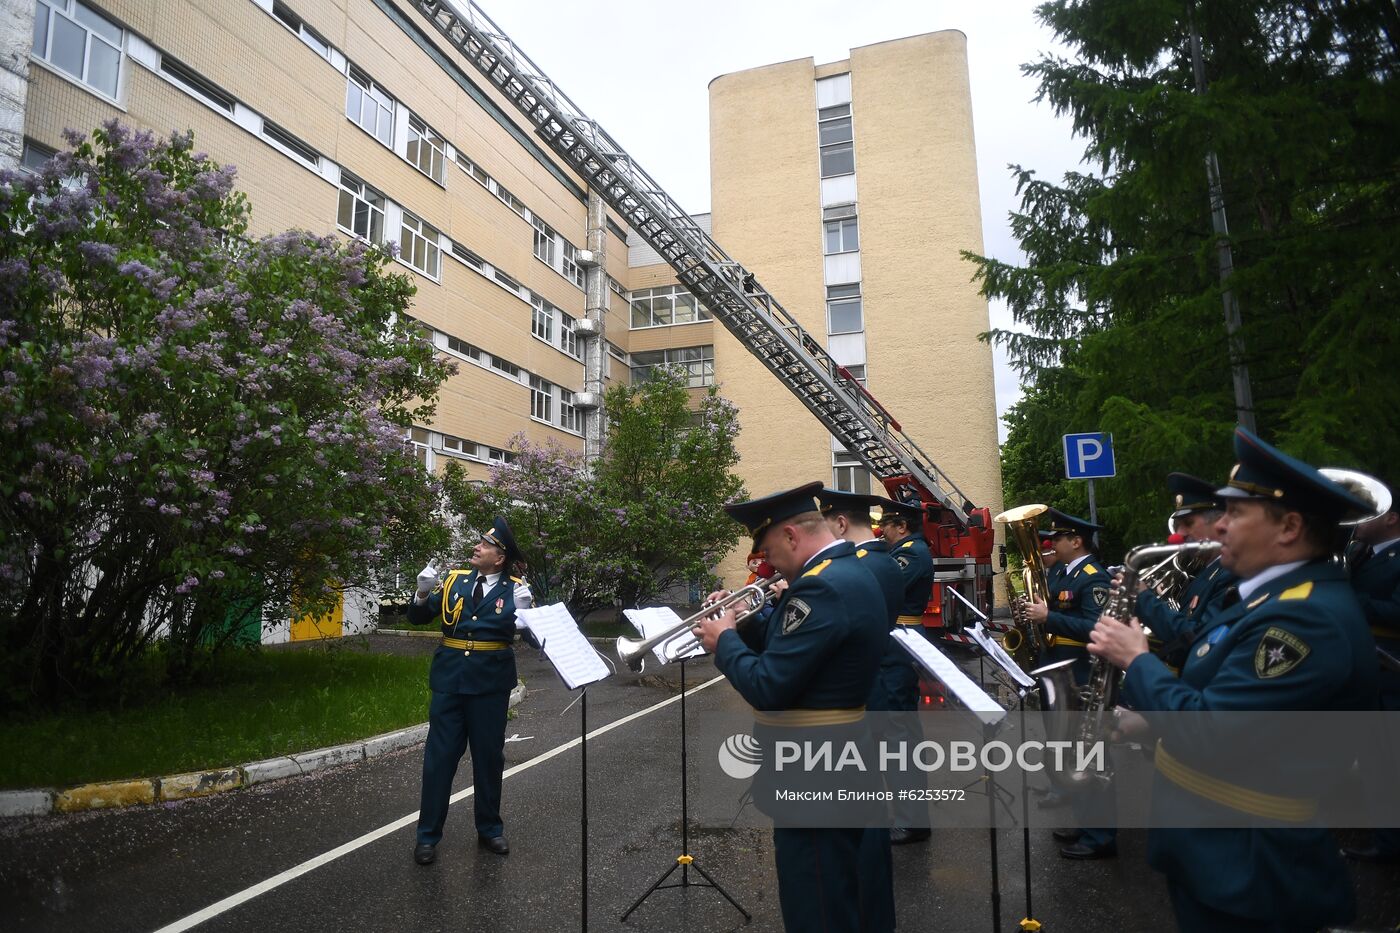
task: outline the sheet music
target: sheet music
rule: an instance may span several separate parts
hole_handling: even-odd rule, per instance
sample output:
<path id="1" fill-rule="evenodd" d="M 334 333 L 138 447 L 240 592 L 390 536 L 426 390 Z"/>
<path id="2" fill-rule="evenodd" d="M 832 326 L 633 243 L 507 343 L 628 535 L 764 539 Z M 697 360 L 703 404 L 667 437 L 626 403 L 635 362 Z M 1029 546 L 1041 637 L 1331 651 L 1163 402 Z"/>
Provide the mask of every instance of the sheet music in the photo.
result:
<path id="1" fill-rule="evenodd" d="M 648 639 L 678 625 L 683 620 L 669 607 L 651 607 L 643 609 L 628 609 L 623 612 L 643 639 Z M 652 648 L 652 653 L 659 663 L 664 664 L 674 660 L 703 656 L 705 652 L 699 642 L 683 630 L 676 637 L 660 643 Z"/>
<path id="2" fill-rule="evenodd" d="M 603 680 L 610 675 L 611 671 L 582 633 L 562 602 L 550 605 L 517 610 L 517 616 L 543 646 L 544 652 L 568 687 L 572 689 Z"/>
<path id="3" fill-rule="evenodd" d="M 1007 673 L 1015 683 L 1024 688 L 1032 688 L 1035 684 L 1035 680 L 1027 674 L 999 643 L 984 630 L 980 622 L 965 630 L 993 661 Z"/>
<path id="4" fill-rule="evenodd" d="M 1006 716 L 1006 711 L 1000 705 L 965 674 L 921 633 L 915 633 L 898 626 L 891 635 L 918 663 L 927 672 L 942 683 L 970 710 L 986 723 L 997 723 Z"/>

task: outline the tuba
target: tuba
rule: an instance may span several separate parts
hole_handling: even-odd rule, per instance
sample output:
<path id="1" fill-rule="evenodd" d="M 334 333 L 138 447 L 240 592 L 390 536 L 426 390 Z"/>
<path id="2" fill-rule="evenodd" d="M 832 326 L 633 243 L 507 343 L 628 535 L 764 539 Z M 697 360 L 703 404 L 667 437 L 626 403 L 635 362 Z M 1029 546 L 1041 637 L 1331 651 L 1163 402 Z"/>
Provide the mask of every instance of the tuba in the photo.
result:
<path id="1" fill-rule="evenodd" d="M 1074 682 L 1072 669 L 1075 659 L 1058 662 L 1030 673 L 1040 682 L 1043 710 L 1058 713 L 1077 713 L 1075 717 L 1055 716 L 1050 727 L 1051 739 L 1091 745 L 1104 737 L 1105 717 L 1117 704 L 1122 680 L 1121 673 L 1103 658 L 1093 657 L 1088 683 L 1081 686 Z M 1207 541 L 1169 545 L 1155 544 L 1136 547 L 1125 556 L 1121 579 L 1112 588 L 1103 614 L 1122 620 L 1133 617 L 1138 582 L 1176 561 L 1182 566 L 1210 559 L 1221 550 L 1219 542 Z M 1107 783 L 1109 777 L 1096 772 L 1050 770 L 1051 781 L 1069 792 Z"/>
<path id="2" fill-rule="evenodd" d="M 1392 507 L 1392 493 L 1379 479 L 1361 472 L 1347 469 L 1325 467 L 1318 470 L 1327 478 L 1340 485 L 1359 498 L 1368 503 L 1369 511 L 1363 514 L 1349 516 L 1337 524 L 1347 530 L 1345 540 L 1339 542 L 1334 558 L 1342 563 L 1346 570 L 1351 571 L 1356 558 L 1357 550 L 1355 546 L 1355 527 L 1384 515 Z"/>
<path id="3" fill-rule="evenodd" d="M 1049 603 L 1048 585 L 1042 560 L 1036 518 L 1049 509 L 1044 504 L 1028 504 L 1001 513 L 993 520 L 1006 526 L 1006 535 L 1014 539 L 1023 559 L 1022 576 L 1024 595 L 1017 595 L 1008 573 L 1006 584 L 1013 628 L 1004 638 L 1004 647 L 1023 668 L 1034 667 L 1039 661 L 1044 649 L 1042 631 L 1026 618 L 1024 610 L 1028 599 Z"/>

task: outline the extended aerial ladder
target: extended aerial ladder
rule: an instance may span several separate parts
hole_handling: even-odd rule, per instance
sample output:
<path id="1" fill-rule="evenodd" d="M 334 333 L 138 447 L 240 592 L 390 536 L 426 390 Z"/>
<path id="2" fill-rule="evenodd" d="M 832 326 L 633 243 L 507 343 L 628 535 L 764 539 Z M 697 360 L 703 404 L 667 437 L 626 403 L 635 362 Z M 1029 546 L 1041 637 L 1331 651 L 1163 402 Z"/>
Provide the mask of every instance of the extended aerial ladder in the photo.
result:
<path id="1" fill-rule="evenodd" d="M 539 137 L 595 190 L 673 269 L 681 283 L 816 416 L 832 435 L 882 482 L 891 498 L 924 504 L 926 536 L 935 559 L 935 593 L 925 617 L 926 624 L 943 630 L 944 637 L 959 641 L 964 606 L 944 590 L 952 586 L 990 615 L 993 535 L 989 509 L 976 507 L 871 394 L 774 299 L 753 274 L 728 255 L 633 159 L 597 122 L 587 117 L 472 0 L 411 0 L 416 8 L 533 124 Z"/>

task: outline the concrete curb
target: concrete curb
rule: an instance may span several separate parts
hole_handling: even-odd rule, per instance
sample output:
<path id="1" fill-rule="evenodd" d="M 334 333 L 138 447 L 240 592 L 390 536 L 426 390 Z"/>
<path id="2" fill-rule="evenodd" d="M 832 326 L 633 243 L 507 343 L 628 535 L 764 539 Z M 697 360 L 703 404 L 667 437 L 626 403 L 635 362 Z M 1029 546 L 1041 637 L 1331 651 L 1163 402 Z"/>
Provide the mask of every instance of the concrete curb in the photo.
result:
<path id="1" fill-rule="evenodd" d="M 362 741 L 249 763 L 235 767 L 149 778 L 92 783 L 57 789 L 43 788 L 0 792 L 0 818 L 28 817 L 122 807 L 206 796 L 367 760 L 424 742 L 428 731 L 428 722 L 372 737 Z M 522 701 L 528 691 L 519 683 L 510 696 L 509 707 L 514 707 Z"/>

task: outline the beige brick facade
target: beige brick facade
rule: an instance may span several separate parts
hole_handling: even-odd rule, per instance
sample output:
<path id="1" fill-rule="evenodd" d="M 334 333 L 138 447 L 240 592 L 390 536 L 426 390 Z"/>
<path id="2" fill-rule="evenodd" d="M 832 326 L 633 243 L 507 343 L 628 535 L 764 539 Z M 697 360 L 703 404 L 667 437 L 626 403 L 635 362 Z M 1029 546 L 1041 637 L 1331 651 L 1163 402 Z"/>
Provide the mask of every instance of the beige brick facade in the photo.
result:
<path id="1" fill-rule="evenodd" d="M 561 346 L 556 313 L 553 344 L 532 335 L 532 295 L 577 320 L 584 317 L 584 294 L 558 259 L 567 245 L 586 247 L 587 212 L 581 179 L 541 147 L 525 120 L 403 0 L 182 0 L 176 15 L 160 0 L 88 0 L 123 33 L 120 84 L 114 98 L 59 70 L 42 48 L 31 59 L 23 137 L 36 153 L 61 146 L 64 127 L 86 130 L 113 116 L 160 133 L 193 128 L 198 149 L 239 170 L 239 186 L 252 202 L 254 235 L 290 228 L 349 236 L 336 222 L 343 178 L 356 177 L 386 197 L 385 241 L 398 243 L 402 210 L 439 230 L 440 268 L 435 277 L 398 265 L 417 282 L 414 316 L 439 332 L 438 344 L 460 367 L 442 390 L 436 421 L 420 432 L 435 466 L 456 457 L 478 478 L 516 433 L 583 449 L 582 435 L 561 423 L 561 400 L 583 388 L 583 364 Z M 948 31 L 855 49 L 849 61 L 815 65 L 809 58 L 718 77 L 710 87 L 714 235 L 819 339 L 826 335 L 823 229 L 815 81 L 847 73 L 851 77 L 868 386 L 977 503 L 999 507 L 991 352 L 976 340 L 988 314 L 957 251 L 982 247 L 964 38 Z M 716 378 L 742 411 L 741 472 L 755 495 L 810 478 L 832 483 L 832 452 L 827 432 L 723 327 L 711 321 L 635 328 L 626 299 L 608 290 L 607 336 L 617 353 L 646 353 L 682 347 L 713 347 Z M 346 115 L 351 64 L 395 100 L 395 132 L 388 146 Z M 611 214 L 603 267 L 627 291 L 673 284 L 676 275 L 653 257 L 631 266 L 624 226 Z M 444 177 L 432 180 L 408 160 L 405 142 L 410 114 L 445 139 Z M 531 376 L 554 385 L 551 424 L 531 417 Z M 315 151 L 314 165 L 293 157 L 268 138 L 273 124 Z M 536 257 L 532 217 L 556 232 L 554 269 Z M 194 74 L 230 103 L 223 109 L 171 76 L 172 66 Z M 74 0 L 34 0 L 39 16 L 60 15 Z M 481 352 L 479 363 L 447 347 L 448 336 Z M 628 366 L 613 355 L 608 383 L 629 378 Z M 462 456 L 454 437 L 481 445 Z"/>

